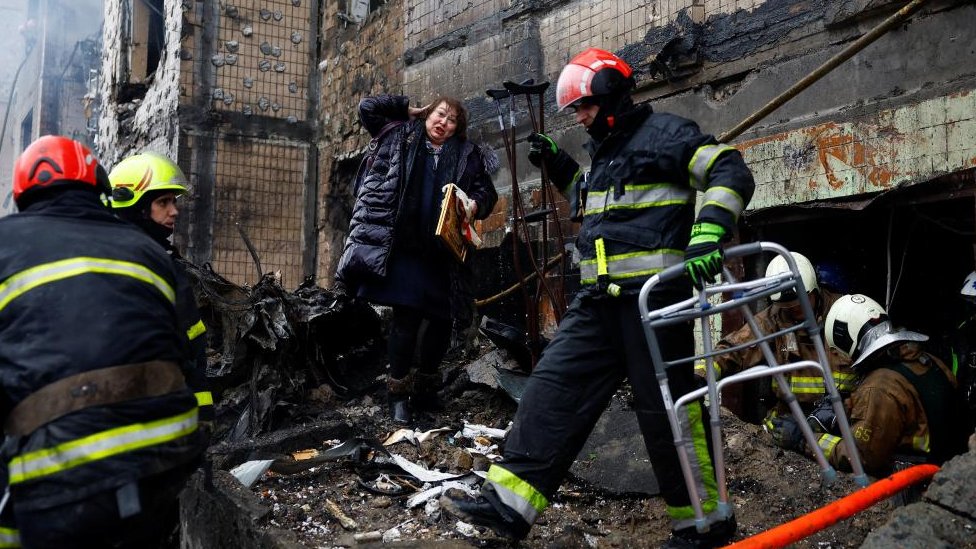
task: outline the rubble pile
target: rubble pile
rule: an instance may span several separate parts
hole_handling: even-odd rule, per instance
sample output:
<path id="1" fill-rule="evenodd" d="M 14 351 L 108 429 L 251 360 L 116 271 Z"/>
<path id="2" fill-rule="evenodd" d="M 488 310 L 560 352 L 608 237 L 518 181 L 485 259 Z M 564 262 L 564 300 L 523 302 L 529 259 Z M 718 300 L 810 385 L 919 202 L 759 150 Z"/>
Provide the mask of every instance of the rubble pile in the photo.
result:
<path id="1" fill-rule="evenodd" d="M 410 428 L 393 424 L 387 412 L 383 379 L 386 360 L 379 314 L 367 305 L 338 299 L 333 293 L 307 282 L 294 292 L 285 291 L 273 275 L 266 275 L 252 288 L 235 286 L 206 267 L 192 269 L 214 349 L 209 373 L 219 393 L 217 436 L 209 454 L 215 474 L 184 500 L 188 515 L 208 516 L 205 506 L 234 507 L 245 517 L 223 535 L 248 523 L 246 538 L 263 540 L 258 546 L 352 546 L 371 543 L 406 542 L 493 546 L 506 544 L 489 530 L 464 523 L 441 509 L 438 498 L 448 490 L 473 493 L 491 462 L 499 460 L 524 379 L 516 360 L 489 341 L 479 343 L 474 359 L 457 353 L 443 364 L 442 413 L 421 414 Z M 611 456 L 611 446 L 589 441 L 564 484 L 523 545 L 529 547 L 657 547 L 668 537 L 669 521 L 662 499 L 652 496 L 657 487 L 640 444 L 623 447 L 619 455 Z M 740 540 L 811 511 L 857 489 L 849 475 L 841 473 L 838 482 L 823 487 L 817 465 L 802 456 L 774 447 L 759 426 L 744 423 L 726 412 L 723 430 L 731 501 L 735 505 Z M 892 503 L 885 502 L 795 545 L 799 547 L 856 547 L 892 513 Z M 640 464 L 619 471 L 621 459 L 640 462 L 650 481 L 625 489 L 601 484 L 599 480 L 643 473 Z M 624 426 L 631 399 L 625 386 L 613 400 L 608 415 L 615 427 Z M 202 547 L 216 529 L 210 521 L 205 528 L 184 523 L 184 531 Z M 231 492 L 235 493 L 219 505 L 201 503 Z"/>
<path id="2" fill-rule="evenodd" d="M 217 415 L 215 429 L 215 440 L 240 441 L 315 418 L 324 411 L 333 408 L 336 396 L 347 397 L 375 382 L 375 376 L 358 366 L 364 359 L 373 363 L 381 333 L 379 314 L 366 304 L 342 299 L 308 279 L 294 292 L 285 291 L 275 273 L 265 274 L 253 288 L 236 286 L 216 273 L 207 265 L 200 268 L 186 262 L 209 333 L 210 352 L 207 375 L 213 386 Z"/>

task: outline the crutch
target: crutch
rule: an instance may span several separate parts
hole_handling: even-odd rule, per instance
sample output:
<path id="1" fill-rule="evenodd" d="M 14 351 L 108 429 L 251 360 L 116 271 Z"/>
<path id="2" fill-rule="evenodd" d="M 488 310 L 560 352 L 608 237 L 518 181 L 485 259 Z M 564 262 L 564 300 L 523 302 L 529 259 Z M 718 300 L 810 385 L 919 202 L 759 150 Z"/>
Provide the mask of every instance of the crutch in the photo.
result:
<path id="1" fill-rule="evenodd" d="M 537 264 L 531 245 L 531 239 L 525 219 L 521 195 L 516 173 L 517 164 L 515 150 L 515 108 L 514 97 L 507 89 L 488 89 L 485 93 L 494 100 L 500 132 L 504 143 L 511 176 L 511 182 L 513 209 L 513 263 L 520 284 L 526 311 L 526 326 L 532 368 L 538 362 L 540 332 L 536 300 L 530 295 L 529 291 L 521 281 L 525 281 L 520 256 L 520 243 L 523 238 L 530 263 L 538 278 L 542 280 L 544 274 Z M 509 114 L 510 129 L 506 130 L 500 104 L 505 97 L 512 99 Z"/>
<path id="2" fill-rule="evenodd" d="M 557 254 L 564 252 L 564 239 L 556 205 L 554 193 L 550 185 L 550 181 L 545 163 L 541 164 L 542 177 L 541 184 L 542 207 L 540 211 L 536 213 L 542 217 L 542 265 L 548 265 L 548 254 L 549 238 L 548 229 L 550 221 L 549 217 L 550 213 L 554 215 L 554 229 L 556 241 Z M 513 95 L 525 95 L 530 120 L 534 133 L 545 133 L 544 114 L 544 94 L 551 84 L 547 81 L 537 84 L 506 81 L 502 85 Z M 564 291 L 562 283 L 565 277 L 565 259 L 560 262 L 560 274 L 554 290 L 549 280 L 543 280 L 537 292 L 537 300 L 542 290 L 546 292 L 553 306 L 554 315 L 558 324 L 566 307 Z M 533 96 L 538 96 L 538 115 L 536 115 Z"/>
<path id="3" fill-rule="evenodd" d="M 823 375 L 825 387 L 836 415 L 843 439 L 852 457 L 851 463 L 856 484 L 866 486 L 867 482 L 838 392 L 829 368 L 818 324 L 792 255 L 780 245 L 767 241 L 733 247 L 725 251 L 725 258 L 732 258 L 772 251 L 784 257 L 791 271 L 747 282 L 736 282 L 727 269 L 723 269 L 723 282 L 706 286 L 699 294 L 672 305 L 652 311 L 648 311 L 648 298 L 655 285 L 684 276 L 684 265 L 679 264 L 651 277 L 642 288 L 639 300 L 640 313 L 657 378 L 661 391 L 686 485 L 695 514 L 695 524 L 698 531 L 705 532 L 710 528 L 703 511 L 698 486 L 693 476 L 685 437 L 679 415 L 682 407 L 708 395 L 711 438 L 713 445 L 718 496 L 717 519 L 722 520 L 733 515 L 728 496 L 719 411 L 721 390 L 725 385 L 772 375 L 786 395 L 787 402 L 807 443 L 821 468 L 823 479 L 828 483 L 836 479 L 836 473 L 826 460 L 819 445 L 784 377 L 785 372 L 805 368 L 816 368 Z M 805 319 L 793 326 L 768 334 L 760 332 L 749 305 L 776 293 L 796 291 Z M 664 361 L 658 345 L 656 328 L 697 319 L 702 324 L 703 354 Z M 756 339 L 728 349 L 714 350 L 711 343 L 711 330 L 707 317 L 735 309 L 742 311 Z M 777 363 L 769 342 L 777 337 L 802 330 L 806 331 L 814 342 L 819 362 L 803 361 L 781 365 Z M 672 366 L 694 362 L 703 358 L 706 362 L 706 386 L 688 393 L 672 402 L 666 370 Z M 716 382 L 713 357 L 758 344 L 768 364 L 756 366 Z M 710 295 L 730 294 L 730 298 L 715 306 L 708 301 Z"/>

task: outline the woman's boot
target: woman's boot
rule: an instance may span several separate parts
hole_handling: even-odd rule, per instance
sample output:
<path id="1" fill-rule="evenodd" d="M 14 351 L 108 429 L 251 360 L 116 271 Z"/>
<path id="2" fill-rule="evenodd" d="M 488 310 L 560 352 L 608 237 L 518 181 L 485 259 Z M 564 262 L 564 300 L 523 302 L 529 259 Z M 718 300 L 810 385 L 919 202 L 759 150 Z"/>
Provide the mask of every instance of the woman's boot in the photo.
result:
<path id="1" fill-rule="evenodd" d="M 397 423 L 406 425 L 411 423 L 412 417 L 409 405 L 409 399 L 414 385 L 410 374 L 401 379 L 387 378 L 388 396 L 392 419 Z"/>

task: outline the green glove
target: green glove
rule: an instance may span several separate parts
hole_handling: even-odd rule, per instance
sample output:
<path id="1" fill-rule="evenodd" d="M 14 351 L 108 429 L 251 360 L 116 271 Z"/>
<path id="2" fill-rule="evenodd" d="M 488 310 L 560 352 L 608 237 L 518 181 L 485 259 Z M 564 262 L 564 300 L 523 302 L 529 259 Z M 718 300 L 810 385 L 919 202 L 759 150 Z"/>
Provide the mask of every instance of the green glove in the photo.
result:
<path id="1" fill-rule="evenodd" d="M 703 288 L 706 283 L 713 281 L 715 276 L 722 272 L 723 258 L 720 242 L 725 234 L 725 229 L 721 226 L 713 223 L 702 222 L 692 225 L 691 238 L 685 252 L 685 268 L 694 285 L 699 288 Z"/>
<path id="2" fill-rule="evenodd" d="M 530 145 L 528 156 L 529 161 L 536 167 L 541 167 L 542 162 L 556 155 L 559 150 L 554 140 L 545 134 L 537 133 L 532 133 L 527 139 Z"/>

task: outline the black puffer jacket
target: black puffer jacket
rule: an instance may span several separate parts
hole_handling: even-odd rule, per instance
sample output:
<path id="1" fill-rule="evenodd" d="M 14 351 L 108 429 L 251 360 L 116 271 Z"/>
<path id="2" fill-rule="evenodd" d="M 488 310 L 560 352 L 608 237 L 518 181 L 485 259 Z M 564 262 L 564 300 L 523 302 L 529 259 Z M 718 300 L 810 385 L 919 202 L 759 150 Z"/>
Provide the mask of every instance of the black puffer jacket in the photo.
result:
<path id="1" fill-rule="evenodd" d="M 369 280 L 381 279 L 387 275 L 398 217 L 402 211 L 406 185 L 412 172 L 418 149 L 425 140 L 424 120 L 409 120 L 408 113 L 409 99 L 404 96 L 383 96 L 363 98 L 359 108 L 361 124 L 375 137 L 390 123 L 400 121 L 400 125 L 388 131 L 379 142 L 374 162 L 358 184 L 358 189 L 349 232 L 335 278 L 350 287 L 356 287 Z M 497 200 L 497 194 L 491 180 L 482 151 L 470 141 L 461 142 L 455 177 L 451 180 L 478 204 L 477 219 L 484 219 L 490 214 Z"/>

